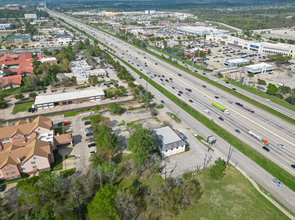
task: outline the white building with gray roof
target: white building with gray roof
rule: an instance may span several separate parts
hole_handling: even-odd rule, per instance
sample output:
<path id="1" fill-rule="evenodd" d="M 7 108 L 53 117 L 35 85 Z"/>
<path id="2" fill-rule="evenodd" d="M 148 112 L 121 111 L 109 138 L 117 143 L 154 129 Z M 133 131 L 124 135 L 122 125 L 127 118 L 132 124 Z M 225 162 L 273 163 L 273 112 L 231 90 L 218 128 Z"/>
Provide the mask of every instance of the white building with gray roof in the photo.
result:
<path id="1" fill-rule="evenodd" d="M 158 146 L 159 150 L 160 153 L 163 158 L 166 157 L 174 155 L 185 151 L 185 145 L 186 145 L 185 141 L 180 138 L 169 126 L 168 126 L 157 129 L 153 130 L 152 129 L 153 134 L 156 139 L 156 142 Z"/>

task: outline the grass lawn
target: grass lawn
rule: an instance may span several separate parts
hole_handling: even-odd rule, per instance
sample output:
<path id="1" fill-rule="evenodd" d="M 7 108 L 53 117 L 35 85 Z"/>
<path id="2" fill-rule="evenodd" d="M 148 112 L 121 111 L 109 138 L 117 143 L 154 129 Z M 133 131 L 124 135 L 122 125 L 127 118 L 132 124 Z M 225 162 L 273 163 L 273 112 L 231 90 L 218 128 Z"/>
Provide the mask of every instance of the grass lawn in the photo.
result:
<path id="1" fill-rule="evenodd" d="M 65 159 L 74 158 L 76 156 L 74 155 L 65 155 Z"/>
<path id="2" fill-rule="evenodd" d="M 52 170 L 55 171 L 61 170 L 63 168 L 63 164 L 62 161 L 63 163 L 63 158 L 61 154 L 57 153 L 55 156 L 55 159 L 56 161 L 54 165 Z"/>
<path id="3" fill-rule="evenodd" d="M 158 117 L 152 117 L 158 122 L 160 122 L 160 118 L 159 120 Z"/>
<path id="4" fill-rule="evenodd" d="M 178 118 L 175 114 L 168 112 L 167 113 L 168 115 L 178 123 L 181 123 L 181 119 Z"/>
<path id="5" fill-rule="evenodd" d="M 76 168 L 72 168 L 72 169 L 65 170 L 60 172 L 60 176 L 63 178 L 65 178 L 71 176 L 76 170 Z"/>
<path id="6" fill-rule="evenodd" d="M 121 121 L 123 122 L 117 125 L 120 126 L 125 125 L 125 121 L 123 120 Z"/>
<path id="7" fill-rule="evenodd" d="M 56 125 L 59 127 L 63 126 L 62 125 L 62 122 L 61 122 Z"/>
<path id="8" fill-rule="evenodd" d="M 62 127 L 57 128 L 53 129 L 55 130 L 55 134 L 60 133 L 58 134 L 62 134 Z"/>
<path id="9" fill-rule="evenodd" d="M 14 107 L 12 114 L 15 114 L 19 112 L 27 111 L 31 108 L 34 103 L 35 102 L 26 102 L 28 103 L 24 103 L 16 105 Z"/>
<path id="10" fill-rule="evenodd" d="M 223 219 L 227 220 L 232 219 L 255 219 L 259 220 L 282 219 L 289 219 L 284 214 L 258 192 L 248 180 L 237 170 L 230 166 L 226 171 L 226 174 L 222 180 L 218 181 L 212 180 L 209 175 L 209 169 L 199 172 L 195 177 L 201 184 L 203 194 L 198 204 L 195 205 L 190 209 L 183 212 L 175 219 L 179 220 L 186 219 L 186 220 L 201 219 L 219 220 Z"/>
<path id="11" fill-rule="evenodd" d="M 160 109 L 164 108 L 164 105 L 163 104 L 161 104 L 154 106 L 158 109 Z"/>

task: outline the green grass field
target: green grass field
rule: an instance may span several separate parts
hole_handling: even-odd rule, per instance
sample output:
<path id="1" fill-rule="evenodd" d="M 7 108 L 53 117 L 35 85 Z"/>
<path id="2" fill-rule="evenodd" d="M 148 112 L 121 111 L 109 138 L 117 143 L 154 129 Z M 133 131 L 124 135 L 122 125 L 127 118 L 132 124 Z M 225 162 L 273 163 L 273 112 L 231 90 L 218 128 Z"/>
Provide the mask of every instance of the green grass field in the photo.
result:
<path id="1" fill-rule="evenodd" d="M 55 156 L 55 160 L 56 160 L 54 165 L 52 169 L 53 171 L 57 171 L 62 169 L 63 168 L 63 164 L 62 161 L 63 163 L 63 158 L 61 154 L 57 153 Z"/>
<path id="2" fill-rule="evenodd" d="M 31 108 L 34 103 L 35 102 L 27 102 L 29 103 L 25 103 L 19 104 L 14 106 L 12 114 L 17 114 L 15 113 L 27 111 Z"/>
<path id="3" fill-rule="evenodd" d="M 230 166 L 226 169 L 226 174 L 222 180 L 218 181 L 213 181 L 209 175 L 209 169 L 199 172 L 195 177 L 201 184 L 203 194 L 198 204 L 195 205 L 190 209 L 183 212 L 175 219 L 180 220 L 184 219 L 188 220 L 201 219 L 219 220 L 240 219 L 263 220 L 290 219 L 278 209 L 257 191 L 250 182 L 237 170 Z"/>

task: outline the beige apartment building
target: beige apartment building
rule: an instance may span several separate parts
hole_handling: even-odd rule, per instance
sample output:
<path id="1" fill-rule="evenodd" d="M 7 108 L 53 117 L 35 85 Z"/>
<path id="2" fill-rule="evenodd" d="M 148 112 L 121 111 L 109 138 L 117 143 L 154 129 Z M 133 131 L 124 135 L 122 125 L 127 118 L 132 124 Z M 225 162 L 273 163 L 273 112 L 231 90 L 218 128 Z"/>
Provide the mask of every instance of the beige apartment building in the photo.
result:
<path id="1" fill-rule="evenodd" d="M 0 179 L 12 179 L 19 178 L 22 173 L 32 174 L 51 169 L 51 165 L 54 164 L 55 160 L 53 151 L 56 150 L 56 145 L 68 143 L 73 145 L 71 134 L 65 134 L 54 136 L 54 130 L 52 121 L 48 118 L 41 116 L 39 116 L 31 122 L 27 121 L 19 121 L 12 126 L 7 123 L 7 127 L 1 126 L 0 129 Z"/>

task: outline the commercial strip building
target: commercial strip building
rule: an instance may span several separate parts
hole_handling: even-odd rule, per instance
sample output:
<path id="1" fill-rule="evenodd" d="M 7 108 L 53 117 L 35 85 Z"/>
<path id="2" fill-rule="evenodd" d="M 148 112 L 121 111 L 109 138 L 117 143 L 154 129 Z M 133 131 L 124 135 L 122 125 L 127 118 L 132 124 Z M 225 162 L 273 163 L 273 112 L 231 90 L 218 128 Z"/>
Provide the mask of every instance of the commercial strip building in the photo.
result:
<path id="1" fill-rule="evenodd" d="M 196 34 L 202 36 L 206 35 L 210 35 L 211 32 L 216 35 L 225 34 L 229 33 L 229 31 L 225 30 L 218 29 L 210 27 L 199 26 L 195 27 L 189 26 L 183 26 L 185 27 L 180 27 L 176 28 L 177 30 L 190 33 Z"/>
<path id="2" fill-rule="evenodd" d="M 80 61 L 72 61 L 71 64 L 71 73 L 66 73 L 58 74 L 57 77 L 60 78 L 64 77 L 65 76 L 70 78 L 74 76 L 76 79 L 77 84 L 84 84 L 88 83 L 88 78 L 95 75 L 98 76 L 104 76 L 106 75 L 106 71 L 105 70 L 100 68 L 98 69 L 92 69 L 90 65 L 85 61 L 87 60 L 82 60 Z"/>
<path id="3" fill-rule="evenodd" d="M 24 14 L 25 18 L 28 19 L 40 19 L 41 18 L 41 14 Z"/>
<path id="4" fill-rule="evenodd" d="M 166 157 L 174 155 L 185 151 L 185 147 L 186 145 L 185 141 L 180 138 L 175 131 L 174 131 L 168 126 L 157 129 L 153 130 L 152 131 L 152 132 L 156 140 L 156 145 L 157 143 L 158 147 L 160 153 L 163 158 Z"/>
<path id="5" fill-rule="evenodd" d="M 211 34 L 206 36 L 206 40 L 212 42 L 221 43 L 225 45 L 231 46 L 242 49 L 248 50 L 257 51 L 257 53 L 263 53 L 273 55 L 280 54 L 284 56 L 290 56 L 291 58 L 295 58 L 295 45 L 291 45 L 279 43 L 257 42 L 259 41 L 241 39 L 237 37 L 230 36 L 221 34 L 214 34 L 213 32 L 209 33 Z"/>
<path id="6" fill-rule="evenodd" d="M 263 73 L 270 71 L 273 71 L 274 69 L 274 65 L 272 65 L 264 63 L 261 63 L 252 65 L 246 66 L 245 65 L 242 69 L 243 72 L 256 74 Z"/>
<path id="7" fill-rule="evenodd" d="M 242 59 L 229 59 L 225 61 L 224 65 L 230 67 L 239 67 L 241 66 L 250 64 L 250 60 Z"/>
<path id="8" fill-rule="evenodd" d="M 45 117 L 39 116 L 30 123 L 28 119 L 25 121 L 19 121 L 12 126 L 7 123 L 7 127 L 1 126 L 0 129 L 0 179 L 6 179 L 8 180 L 20 177 L 21 173 L 25 173 L 32 174 L 47 170 L 50 170 L 51 166 L 55 161 L 53 151 L 56 150 L 56 146 L 61 142 L 73 145 L 71 134 L 65 134 L 54 136 L 54 130 L 52 121 Z M 61 141 L 56 142 L 56 139 Z"/>
<path id="9" fill-rule="evenodd" d="M 32 40 L 31 36 L 26 34 L 27 35 L 22 35 L 7 37 L 6 40 L 8 43 L 28 43 L 32 42 Z"/>
<path id="10" fill-rule="evenodd" d="M 43 95 L 39 95 L 36 97 L 34 106 L 39 109 L 48 108 L 52 108 L 55 106 L 60 105 L 77 104 L 85 102 L 90 102 L 104 100 L 105 96 L 104 92 L 102 88 L 96 88 L 94 89 L 88 89 L 79 91 L 71 92 L 66 93 L 66 92 L 58 94 Z"/>

